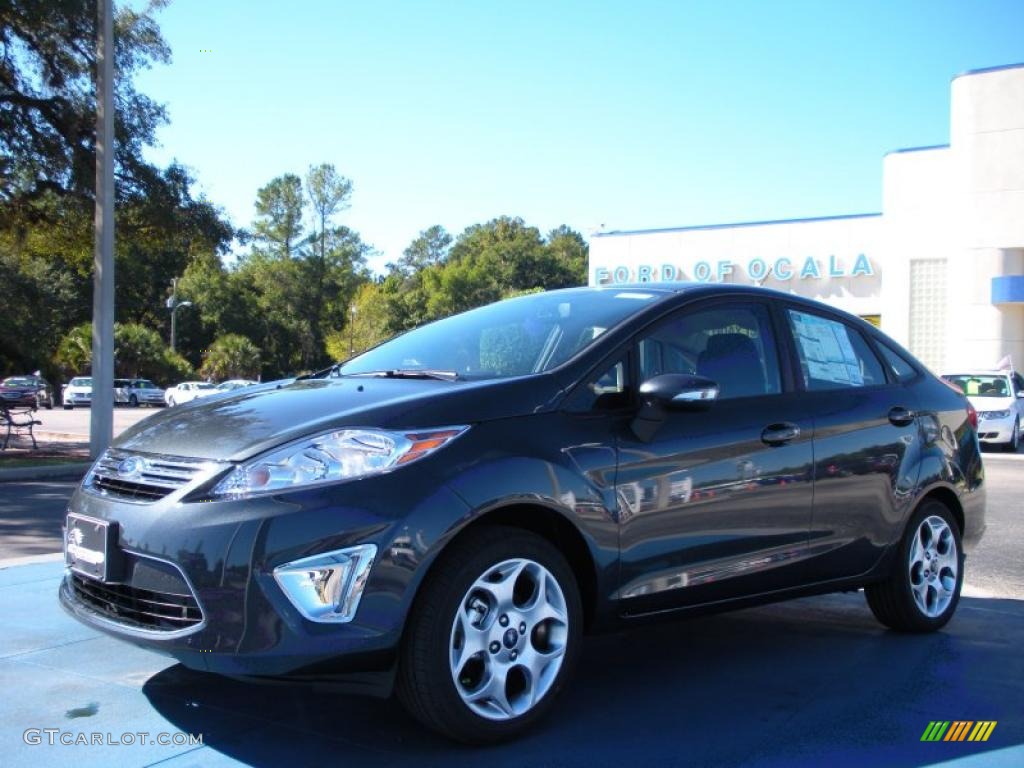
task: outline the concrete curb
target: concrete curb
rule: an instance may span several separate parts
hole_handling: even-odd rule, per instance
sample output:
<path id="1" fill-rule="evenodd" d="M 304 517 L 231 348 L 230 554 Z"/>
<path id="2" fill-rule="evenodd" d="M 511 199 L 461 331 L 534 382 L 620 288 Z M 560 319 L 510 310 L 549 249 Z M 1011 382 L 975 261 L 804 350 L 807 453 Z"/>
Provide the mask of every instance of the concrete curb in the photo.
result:
<path id="1" fill-rule="evenodd" d="M 983 455 L 983 463 L 991 460 L 996 461 L 1024 461 L 1024 453 L 1005 453 L 985 452 Z"/>
<path id="2" fill-rule="evenodd" d="M 0 483 L 5 482 L 50 479 L 80 479 L 91 465 L 90 461 L 22 467 L 0 468 Z"/>
<path id="3" fill-rule="evenodd" d="M 37 439 L 41 439 L 45 441 L 89 443 L 89 435 L 87 434 L 41 430 L 35 430 L 35 435 Z"/>

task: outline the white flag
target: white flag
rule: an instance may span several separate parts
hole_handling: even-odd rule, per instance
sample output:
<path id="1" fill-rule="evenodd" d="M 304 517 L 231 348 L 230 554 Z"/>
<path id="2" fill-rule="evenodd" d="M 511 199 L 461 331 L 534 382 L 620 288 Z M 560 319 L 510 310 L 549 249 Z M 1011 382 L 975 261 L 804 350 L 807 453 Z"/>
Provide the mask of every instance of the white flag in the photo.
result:
<path id="1" fill-rule="evenodd" d="M 1001 371 L 1004 370 L 1013 370 L 1012 360 L 1010 355 L 1006 355 L 996 364 L 996 369 Z"/>

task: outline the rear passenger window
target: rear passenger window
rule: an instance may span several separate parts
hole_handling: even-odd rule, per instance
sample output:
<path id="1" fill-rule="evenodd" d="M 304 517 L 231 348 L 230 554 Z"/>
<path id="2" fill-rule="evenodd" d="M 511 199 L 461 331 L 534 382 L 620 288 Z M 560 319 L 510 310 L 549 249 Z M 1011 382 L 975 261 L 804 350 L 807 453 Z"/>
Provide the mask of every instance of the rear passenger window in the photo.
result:
<path id="1" fill-rule="evenodd" d="M 917 375 L 917 371 L 907 360 L 888 345 L 876 339 L 876 344 L 888 366 L 895 376 L 900 381 L 906 381 L 912 379 Z"/>
<path id="2" fill-rule="evenodd" d="M 881 364 L 860 333 L 841 322 L 803 311 L 788 309 L 788 315 L 796 344 L 804 385 L 807 390 L 822 390 L 882 385 L 887 381 Z"/>

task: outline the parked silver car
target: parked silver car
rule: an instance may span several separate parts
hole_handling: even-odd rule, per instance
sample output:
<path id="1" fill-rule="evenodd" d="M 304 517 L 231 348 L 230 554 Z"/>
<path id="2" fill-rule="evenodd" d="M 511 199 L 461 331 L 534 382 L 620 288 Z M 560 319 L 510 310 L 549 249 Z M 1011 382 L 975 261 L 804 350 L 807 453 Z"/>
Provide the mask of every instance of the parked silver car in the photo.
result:
<path id="1" fill-rule="evenodd" d="M 142 405 L 165 407 L 164 391 L 151 381 L 147 379 L 115 379 L 114 404 L 127 405 L 134 408 Z"/>

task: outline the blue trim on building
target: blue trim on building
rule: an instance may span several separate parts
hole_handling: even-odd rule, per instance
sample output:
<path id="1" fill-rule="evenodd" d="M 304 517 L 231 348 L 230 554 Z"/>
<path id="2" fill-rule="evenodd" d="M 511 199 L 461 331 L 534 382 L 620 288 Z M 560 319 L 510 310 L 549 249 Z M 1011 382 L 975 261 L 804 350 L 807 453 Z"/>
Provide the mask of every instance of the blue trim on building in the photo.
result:
<path id="1" fill-rule="evenodd" d="M 591 237 L 623 236 L 643 234 L 710 230 L 762 226 L 790 224 L 881 217 L 882 213 L 864 213 L 859 214 L 772 220 L 702 225 L 660 228 L 627 230 L 616 230 L 593 233 Z"/>
<path id="2" fill-rule="evenodd" d="M 993 305 L 1012 303 L 1024 303 L 1024 275 L 994 276 L 991 283 L 991 301 Z"/>
<path id="3" fill-rule="evenodd" d="M 950 145 L 948 144 L 941 144 L 937 145 L 933 145 L 914 147 L 896 149 L 885 153 L 885 157 L 892 154 L 898 154 L 916 152 L 939 150 L 945 149 L 949 149 Z"/>
<path id="4" fill-rule="evenodd" d="M 951 78 L 954 80 L 962 77 L 1001 71 L 1020 68 L 1024 68 L 1024 62 L 1011 64 L 1003 65 L 967 70 Z"/>

